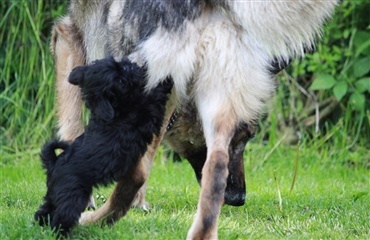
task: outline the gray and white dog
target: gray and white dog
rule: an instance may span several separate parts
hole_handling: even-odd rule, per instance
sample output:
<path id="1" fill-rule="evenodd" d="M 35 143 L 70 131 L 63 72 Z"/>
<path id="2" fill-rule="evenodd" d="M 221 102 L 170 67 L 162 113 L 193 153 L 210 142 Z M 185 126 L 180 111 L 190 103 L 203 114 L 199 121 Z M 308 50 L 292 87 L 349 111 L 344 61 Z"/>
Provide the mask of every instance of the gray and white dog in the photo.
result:
<path id="1" fill-rule="evenodd" d="M 242 153 L 248 139 L 254 132 L 255 126 L 266 101 L 272 94 L 275 88 L 274 74 L 278 69 L 292 58 L 302 56 L 305 50 L 312 48 L 325 20 L 330 17 L 338 1 L 334 0 L 287 1 L 221 0 L 111 0 L 103 1 L 71 0 L 68 15 L 56 23 L 53 29 L 52 51 L 54 52 L 57 83 L 59 134 L 63 140 L 72 140 L 83 131 L 81 116 L 81 95 L 79 89 L 68 84 L 67 79 L 69 74 L 74 67 L 90 63 L 95 60 L 113 56 L 117 61 L 125 56 L 140 65 L 146 65 L 148 69 L 146 89 L 149 90 L 170 76 L 174 82 L 172 97 L 168 103 L 164 126 L 160 137 L 154 139 L 146 154 L 141 160 L 142 165 L 140 178 L 118 182 L 113 193 L 106 203 L 95 212 L 86 212 L 81 216 L 80 224 L 92 223 L 104 218 L 111 222 L 125 215 L 137 195 L 138 205 L 144 205 L 145 187 L 142 187 L 149 173 L 156 150 L 166 132 L 166 127 L 174 110 L 178 109 L 177 120 L 173 117 L 165 139 L 173 149 L 189 159 L 201 184 L 201 189 L 196 216 L 186 238 L 191 239 L 217 239 L 217 220 L 222 204 L 240 205 L 244 203 L 245 189 Z"/>

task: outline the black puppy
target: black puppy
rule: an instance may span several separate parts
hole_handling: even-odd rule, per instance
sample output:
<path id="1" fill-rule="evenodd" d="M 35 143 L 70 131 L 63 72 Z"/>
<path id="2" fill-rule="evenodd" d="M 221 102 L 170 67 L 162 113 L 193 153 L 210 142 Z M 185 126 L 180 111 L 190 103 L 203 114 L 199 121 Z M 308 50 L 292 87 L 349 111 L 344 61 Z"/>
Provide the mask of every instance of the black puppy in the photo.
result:
<path id="1" fill-rule="evenodd" d="M 41 225 L 50 223 L 52 229 L 57 230 L 63 235 L 68 235 L 72 227 L 76 225 L 81 214 L 84 210 L 94 187 L 111 183 L 122 179 L 137 166 L 138 162 L 147 149 L 147 145 L 151 143 L 154 134 L 159 135 L 164 116 L 166 103 L 173 84 L 172 80 L 168 79 L 147 93 L 144 91 L 146 71 L 125 58 L 120 63 L 111 58 L 95 61 L 92 65 L 75 68 L 70 75 L 69 82 L 80 86 L 86 106 L 91 112 L 90 120 L 83 134 L 76 139 L 72 144 L 56 140 L 49 142 L 43 147 L 41 154 L 42 163 L 47 172 L 47 192 L 44 198 L 44 203 L 35 214 L 35 220 Z M 58 157 L 55 152 L 56 148 L 64 150 Z"/>

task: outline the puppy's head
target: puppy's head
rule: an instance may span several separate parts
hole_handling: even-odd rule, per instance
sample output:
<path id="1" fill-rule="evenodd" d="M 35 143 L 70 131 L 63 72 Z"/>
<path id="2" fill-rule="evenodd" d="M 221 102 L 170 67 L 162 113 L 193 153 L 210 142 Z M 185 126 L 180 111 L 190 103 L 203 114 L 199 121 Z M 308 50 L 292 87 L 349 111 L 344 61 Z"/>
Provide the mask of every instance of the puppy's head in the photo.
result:
<path id="1" fill-rule="evenodd" d="M 144 98 L 145 74 L 146 72 L 144 68 L 140 68 L 137 64 L 131 62 L 125 57 L 121 62 L 117 62 L 112 58 L 105 58 L 107 59 L 98 60 L 90 65 L 77 67 L 71 73 L 69 77 L 69 83 L 80 86 L 86 105 L 91 111 L 93 115 L 107 122 L 111 122 L 125 111 L 126 112 L 134 106 L 139 99 Z"/>

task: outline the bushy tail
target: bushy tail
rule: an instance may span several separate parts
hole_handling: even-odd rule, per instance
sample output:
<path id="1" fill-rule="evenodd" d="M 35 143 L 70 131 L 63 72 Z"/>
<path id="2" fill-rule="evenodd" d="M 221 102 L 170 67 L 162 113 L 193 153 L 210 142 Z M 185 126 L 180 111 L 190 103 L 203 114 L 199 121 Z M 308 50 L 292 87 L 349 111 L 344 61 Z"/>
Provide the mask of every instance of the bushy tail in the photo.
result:
<path id="1" fill-rule="evenodd" d="M 54 167 L 57 160 L 56 149 L 60 149 L 65 150 L 69 145 L 69 143 L 55 139 L 46 143 L 43 147 L 41 151 L 41 157 L 43 168 L 44 168 L 48 171 L 51 171 Z"/>

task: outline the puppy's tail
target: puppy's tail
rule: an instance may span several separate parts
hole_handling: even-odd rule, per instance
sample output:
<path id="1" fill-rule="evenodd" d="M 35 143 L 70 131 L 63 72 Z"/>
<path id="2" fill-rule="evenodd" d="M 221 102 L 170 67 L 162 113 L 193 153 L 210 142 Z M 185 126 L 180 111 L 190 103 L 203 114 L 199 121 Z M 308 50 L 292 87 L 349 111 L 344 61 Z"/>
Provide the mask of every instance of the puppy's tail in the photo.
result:
<path id="1" fill-rule="evenodd" d="M 68 146 L 69 148 L 69 143 L 55 139 L 46 143 L 43 147 L 41 151 L 41 158 L 43 166 L 47 171 L 49 171 L 54 168 L 56 162 L 58 157 L 57 156 L 55 151 L 58 149 L 60 149 L 65 150 Z"/>

